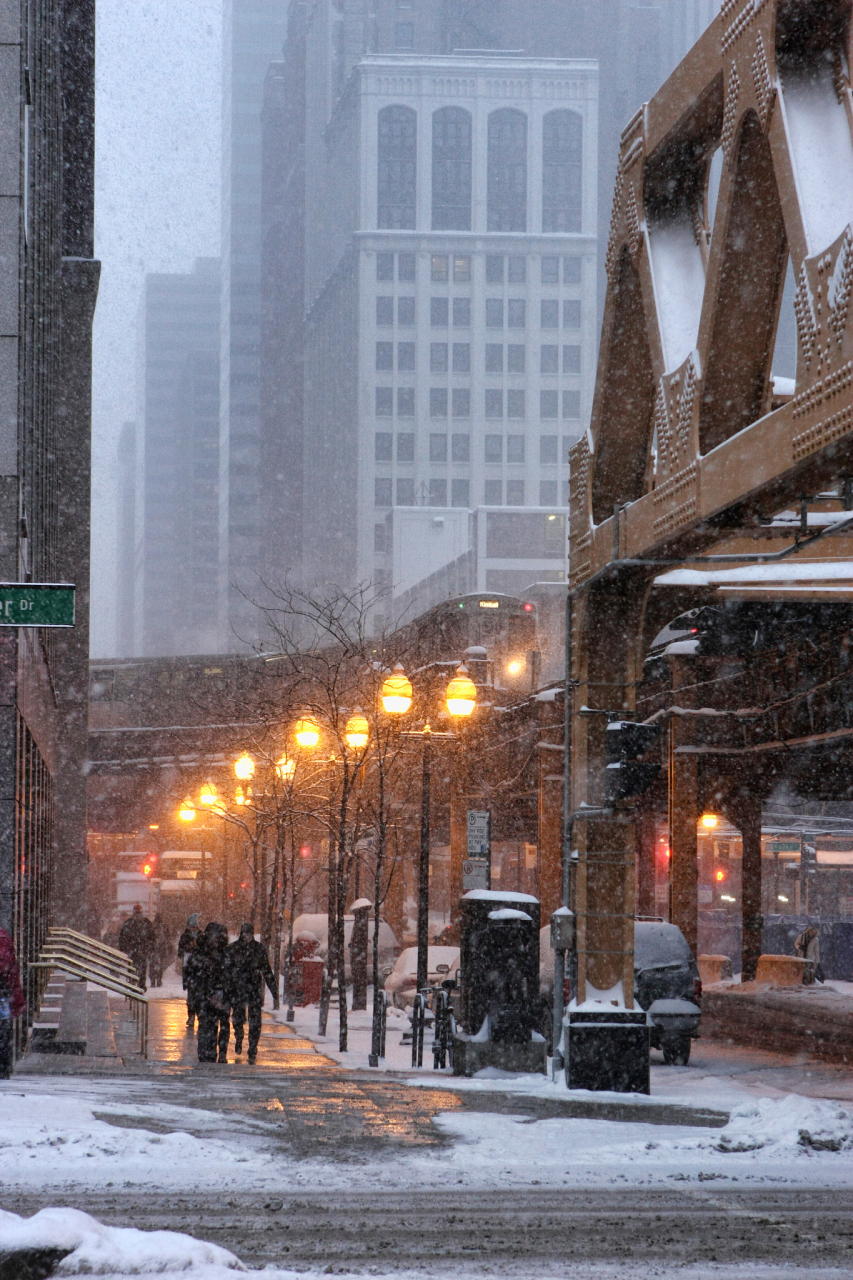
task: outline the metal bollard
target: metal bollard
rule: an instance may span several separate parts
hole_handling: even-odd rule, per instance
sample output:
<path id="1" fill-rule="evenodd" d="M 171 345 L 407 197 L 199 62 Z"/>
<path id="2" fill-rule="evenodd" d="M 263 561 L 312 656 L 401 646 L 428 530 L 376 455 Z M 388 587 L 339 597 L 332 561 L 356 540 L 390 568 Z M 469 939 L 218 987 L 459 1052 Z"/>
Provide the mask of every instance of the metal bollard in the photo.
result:
<path id="1" fill-rule="evenodd" d="M 378 1004 L 378 1036 L 373 1040 L 372 1050 L 375 1046 L 376 1052 L 371 1051 L 368 1060 L 370 1067 L 378 1067 L 379 1060 L 385 1058 L 385 1051 L 387 1024 L 387 1017 L 388 997 L 386 991 L 382 991 L 377 994 L 375 1010 Z"/>
<path id="2" fill-rule="evenodd" d="M 450 1009 L 447 992 L 439 989 L 436 993 L 435 1002 L 435 1024 L 433 1048 L 434 1064 L 434 1070 L 446 1069 L 451 1036 Z"/>
<path id="3" fill-rule="evenodd" d="M 415 998 L 412 1017 L 412 1068 L 420 1068 L 423 1064 L 423 1051 L 426 1005 L 426 998 L 424 993 L 418 993 Z"/>

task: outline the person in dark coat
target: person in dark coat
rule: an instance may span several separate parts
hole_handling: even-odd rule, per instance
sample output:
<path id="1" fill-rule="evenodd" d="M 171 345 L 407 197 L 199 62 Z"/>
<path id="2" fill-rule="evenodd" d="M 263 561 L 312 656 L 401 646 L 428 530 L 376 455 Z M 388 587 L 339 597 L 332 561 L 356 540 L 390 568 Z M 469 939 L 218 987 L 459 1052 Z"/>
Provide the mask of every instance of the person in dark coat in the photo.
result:
<path id="1" fill-rule="evenodd" d="M 154 915 L 153 923 L 154 935 L 154 941 L 149 964 L 149 970 L 152 988 L 162 986 L 163 972 L 170 962 L 173 953 L 171 940 L 168 929 L 159 912 Z"/>
<path id="2" fill-rule="evenodd" d="M 177 953 L 182 969 L 182 984 L 187 993 L 187 1028 L 194 1029 L 195 1020 L 199 1013 L 200 1005 L 197 992 L 193 984 L 188 980 L 187 963 L 190 956 L 195 948 L 200 936 L 199 919 L 198 913 L 194 913 L 188 918 L 186 927 L 181 934 L 178 942 Z"/>
<path id="3" fill-rule="evenodd" d="M 148 964 L 154 949 L 155 934 L 153 925 L 149 919 L 143 915 L 141 905 L 137 903 L 130 918 L 122 926 L 119 936 L 119 949 L 129 956 L 137 971 L 141 987 L 145 991 Z"/>
<path id="4" fill-rule="evenodd" d="M 230 1032 L 228 1000 L 226 994 L 226 953 L 228 945 L 227 928 L 216 922 L 209 922 L 188 958 L 184 969 L 189 983 L 199 998 L 198 1057 L 199 1062 L 226 1062 Z"/>
<path id="5" fill-rule="evenodd" d="M 7 1079 L 12 1075 L 13 1055 L 13 1020 L 23 1013 L 25 1006 L 25 997 L 21 984 L 18 966 L 12 938 L 4 929 L 0 928 L 0 1079 Z"/>
<path id="6" fill-rule="evenodd" d="M 228 947 L 227 958 L 227 988 L 235 1039 L 235 1054 L 240 1055 L 242 1051 L 244 1027 L 248 1013 L 248 1062 L 253 1065 L 256 1061 L 261 1028 L 261 1012 L 263 1003 L 265 982 L 275 999 L 275 984 L 266 949 L 254 937 L 254 930 L 251 923 L 243 923 L 238 940 Z"/>

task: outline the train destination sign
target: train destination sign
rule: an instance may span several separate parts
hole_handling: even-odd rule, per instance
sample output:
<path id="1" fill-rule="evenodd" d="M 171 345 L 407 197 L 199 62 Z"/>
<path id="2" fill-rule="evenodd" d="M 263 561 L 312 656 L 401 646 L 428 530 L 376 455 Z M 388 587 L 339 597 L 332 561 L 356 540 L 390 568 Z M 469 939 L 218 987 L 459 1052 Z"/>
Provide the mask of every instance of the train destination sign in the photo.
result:
<path id="1" fill-rule="evenodd" d="M 0 627 L 73 627 L 75 623 L 75 587 L 70 584 L 0 584 Z"/>

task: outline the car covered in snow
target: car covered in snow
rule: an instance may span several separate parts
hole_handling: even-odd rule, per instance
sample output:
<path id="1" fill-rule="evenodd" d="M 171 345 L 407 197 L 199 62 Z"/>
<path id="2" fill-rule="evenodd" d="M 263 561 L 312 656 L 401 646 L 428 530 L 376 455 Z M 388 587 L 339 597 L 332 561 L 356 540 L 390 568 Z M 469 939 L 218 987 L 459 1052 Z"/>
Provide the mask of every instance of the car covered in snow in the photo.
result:
<path id="1" fill-rule="evenodd" d="M 405 948 L 400 955 L 391 973 L 385 983 L 385 990 L 394 1006 L 404 1009 L 412 1007 L 417 993 L 417 965 L 418 951 L 416 947 Z M 444 981 L 455 979 L 460 963 L 460 947 L 432 945 L 428 949 L 428 986 L 437 986 Z"/>
<path id="2" fill-rule="evenodd" d="M 702 986 L 697 963 L 683 934 L 677 926 L 660 920 L 636 920 L 634 927 L 634 998 L 636 1005 L 646 1012 L 652 1047 L 662 1051 L 665 1063 L 672 1065 L 688 1065 L 691 1041 L 699 1035 Z M 540 993 L 542 1001 L 542 1030 L 550 1044 L 552 1036 L 554 965 L 554 954 L 550 944 L 550 925 L 540 930 Z"/>

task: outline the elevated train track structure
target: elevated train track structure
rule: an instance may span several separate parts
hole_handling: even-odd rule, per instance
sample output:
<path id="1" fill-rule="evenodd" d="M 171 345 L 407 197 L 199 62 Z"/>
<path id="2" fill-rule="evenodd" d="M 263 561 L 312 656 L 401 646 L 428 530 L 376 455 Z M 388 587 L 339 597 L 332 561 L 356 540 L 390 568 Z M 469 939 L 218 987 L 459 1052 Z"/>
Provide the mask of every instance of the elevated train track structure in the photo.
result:
<path id="1" fill-rule="evenodd" d="M 605 992 L 631 1006 L 633 915 L 648 905 L 649 841 L 656 815 L 669 820 L 671 916 L 695 946 L 697 938 L 697 820 L 707 806 L 722 811 L 743 835 L 742 958 L 744 978 L 752 977 L 761 944 L 761 809 L 767 797 L 784 786 L 804 800 L 850 799 L 853 768 L 849 653 L 853 623 L 853 104 L 850 80 L 851 0 L 725 0 L 715 21 L 653 99 L 639 110 L 623 132 L 607 258 L 607 291 L 592 426 L 571 453 L 569 759 L 564 833 L 578 927 L 578 998 Z M 609 802 L 605 790 L 606 724 L 616 718 L 661 724 L 661 780 L 639 799 Z M 656 635 L 683 610 L 719 605 L 721 619 L 734 617 L 730 603 L 749 599 L 776 621 L 748 640 L 703 636 L 670 646 L 655 665 L 645 662 Z M 773 379 L 772 359 L 789 261 L 796 287 L 797 361 L 795 386 Z M 788 625 L 794 601 L 815 605 L 814 627 Z"/>

